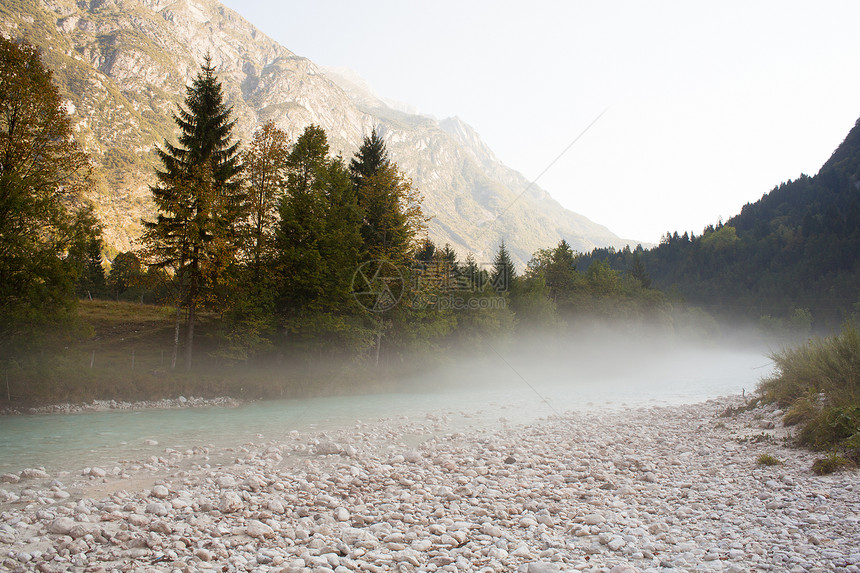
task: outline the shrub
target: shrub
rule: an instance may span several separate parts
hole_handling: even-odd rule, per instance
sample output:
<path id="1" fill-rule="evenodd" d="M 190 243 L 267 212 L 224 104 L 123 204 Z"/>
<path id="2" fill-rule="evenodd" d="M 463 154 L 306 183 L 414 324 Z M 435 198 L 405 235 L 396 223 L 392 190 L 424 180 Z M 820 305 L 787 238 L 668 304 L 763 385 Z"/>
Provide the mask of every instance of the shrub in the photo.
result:
<path id="1" fill-rule="evenodd" d="M 835 405 L 843 405 L 857 402 L 858 381 L 860 383 L 860 333 L 850 325 L 846 325 L 839 335 L 823 339 L 812 340 L 797 348 L 783 350 L 771 355 L 776 367 L 776 374 L 763 380 L 759 386 L 759 390 L 767 401 L 776 401 L 780 407 L 789 407 L 802 397 L 812 393 L 824 393 L 829 401 Z"/>
<path id="2" fill-rule="evenodd" d="M 817 404 L 817 400 L 811 396 L 804 396 L 796 400 L 794 404 L 790 407 L 783 417 L 783 425 L 790 426 L 806 423 L 817 415 L 818 411 Z"/>
<path id="3" fill-rule="evenodd" d="M 803 445 L 819 449 L 839 448 L 846 449 L 856 454 L 859 438 L 855 438 L 860 431 L 860 397 L 857 392 L 860 381 L 860 333 L 850 325 L 846 325 L 839 335 L 823 339 L 812 340 L 797 348 L 783 350 L 772 355 L 776 368 L 774 375 L 760 382 L 758 390 L 766 401 L 775 402 L 787 410 L 783 420 L 786 425 L 800 424 L 801 428 L 798 437 L 799 442 Z"/>
<path id="4" fill-rule="evenodd" d="M 860 405 L 851 407 L 827 407 L 822 409 L 803 426 L 798 437 L 799 441 L 802 445 L 823 449 L 836 445 L 845 446 L 844 442 L 860 430 Z"/>
<path id="5" fill-rule="evenodd" d="M 825 458 L 820 458 L 814 461 L 812 467 L 812 471 L 817 475 L 823 475 L 833 473 L 848 465 L 849 461 L 836 453 L 832 453 Z"/>
<path id="6" fill-rule="evenodd" d="M 758 456 L 756 464 L 760 465 L 769 466 L 781 465 L 782 463 L 780 460 L 771 455 L 766 453 L 763 453 Z"/>

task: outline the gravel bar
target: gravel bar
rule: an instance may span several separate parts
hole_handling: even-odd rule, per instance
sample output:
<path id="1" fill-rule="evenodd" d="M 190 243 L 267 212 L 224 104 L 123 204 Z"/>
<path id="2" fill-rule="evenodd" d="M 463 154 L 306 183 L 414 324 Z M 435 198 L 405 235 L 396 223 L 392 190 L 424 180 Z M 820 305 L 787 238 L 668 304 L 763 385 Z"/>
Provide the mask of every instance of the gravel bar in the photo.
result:
<path id="1" fill-rule="evenodd" d="M 451 414 L 429 414 L 421 419 L 391 418 L 327 433 L 291 433 L 286 440 L 251 443 L 227 451 L 165 449 L 161 455 L 51 475 L 38 467 L 0 476 L 0 571 L 118 571 L 151 572 L 230 571 L 292 572 L 409 571 L 520 571 L 526 573 L 581 571 L 621 573 L 667 571 L 860 571 L 860 484 L 856 470 L 819 477 L 810 472 L 815 453 L 791 447 L 779 412 L 771 405 L 727 417 L 719 416 L 729 406 L 741 406 L 745 399 L 737 395 L 692 405 L 569 413 L 522 426 L 500 420 L 491 428 L 454 429 Z M 763 452 L 783 462 L 770 467 L 756 464 Z"/>

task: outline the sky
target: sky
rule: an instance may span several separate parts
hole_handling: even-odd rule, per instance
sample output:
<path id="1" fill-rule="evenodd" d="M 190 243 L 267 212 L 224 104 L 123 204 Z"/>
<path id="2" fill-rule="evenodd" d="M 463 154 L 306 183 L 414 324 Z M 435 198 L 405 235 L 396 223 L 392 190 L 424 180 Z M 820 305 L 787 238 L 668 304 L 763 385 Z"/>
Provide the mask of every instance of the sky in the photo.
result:
<path id="1" fill-rule="evenodd" d="M 456 116 L 473 126 L 503 162 L 533 180 L 567 208 L 604 225 L 623 238 L 655 243 L 668 231 L 701 233 L 705 226 L 731 217 L 782 182 L 818 171 L 860 116 L 860 1 L 768 2 L 723 0 L 707 2 L 575 1 L 363 1 L 221 0 L 283 46 L 323 66 L 349 67 L 366 79 L 380 97 L 405 102 L 436 118 Z"/>

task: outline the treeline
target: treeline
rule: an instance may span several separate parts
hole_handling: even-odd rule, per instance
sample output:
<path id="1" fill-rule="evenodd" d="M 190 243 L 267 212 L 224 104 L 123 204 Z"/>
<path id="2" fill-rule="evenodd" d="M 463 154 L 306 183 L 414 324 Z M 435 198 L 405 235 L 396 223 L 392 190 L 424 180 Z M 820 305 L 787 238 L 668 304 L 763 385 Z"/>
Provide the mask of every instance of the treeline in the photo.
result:
<path id="1" fill-rule="evenodd" d="M 792 327 L 832 330 L 847 320 L 853 320 L 860 316 L 860 161 L 860 126 L 858 122 L 815 177 L 804 176 L 778 186 L 755 203 L 745 205 L 740 213 L 727 221 L 706 227 L 701 235 L 667 233 L 658 246 L 648 251 L 598 249 L 586 256 L 585 260 L 604 260 L 614 269 L 627 269 L 638 259 L 646 266 L 656 286 L 675 293 L 713 315 L 744 321 L 753 321 L 770 330 Z"/>
<path id="2" fill-rule="evenodd" d="M 26 58 L 26 67 L 39 69 L 42 77 L 27 93 L 50 93 L 38 115 L 50 113 L 64 128 L 45 136 L 68 144 L 27 168 L 43 175 L 20 187 L 4 175 L 2 193 L 17 192 L 22 199 L 5 212 L 21 213 L 27 201 L 50 200 L 58 220 L 55 244 L 39 247 L 48 225 L 43 211 L 33 210 L 29 225 L 30 243 L 23 242 L 10 258 L 5 227 L 2 266 L 4 289 L 18 266 L 35 269 L 18 290 L 3 292 L 4 358 L 12 357 L 25 329 L 60 332 L 56 308 L 62 307 L 71 318 L 78 297 L 99 297 L 155 303 L 175 309 L 170 366 L 192 368 L 196 333 L 204 323 L 207 353 L 227 362 L 319 362 L 338 358 L 375 363 L 397 363 L 420 353 L 430 357 L 444 351 L 471 351 L 485 342 L 533 331 L 562 333 L 579 327 L 585 319 L 661 327 L 667 332 L 684 325 L 685 313 L 650 285 L 643 268 L 620 272 L 599 261 L 586 267 L 566 242 L 537 253 L 522 273 L 516 269 L 503 242 L 492 261 L 478 261 L 470 254 L 461 261 L 451 247 L 435 245 L 428 239 L 420 195 L 389 157 L 383 139 L 375 131 L 365 138 L 357 153 L 349 159 L 331 155 L 324 130 L 311 124 L 295 142 L 271 122 L 260 127 L 245 147 L 231 136 L 235 125 L 211 61 L 206 60 L 174 116 L 178 132 L 177 143 L 166 142 L 156 151 L 160 162 L 151 191 L 158 215 L 147 222 L 139 248 L 115 256 L 106 275 L 102 264 L 100 231 L 89 209 L 70 207 L 82 195 L 70 192 L 72 180 L 85 187 L 87 160 L 72 141 L 68 118 L 35 49 L 3 39 L 10 60 Z M 24 70 L 4 60 L 4 82 L 27 84 Z M 50 287 L 56 309 L 46 306 L 36 291 Z M 77 161 L 59 174 L 47 176 L 62 160 Z M 11 134 L 13 123 L 6 119 L 2 129 Z M 53 276 L 43 271 L 54 267 L 64 269 Z M 34 116 L 30 129 L 42 129 Z M 75 201 L 59 199 L 59 190 Z"/>
<path id="3" fill-rule="evenodd" d="M 331 156 L 324 130 L 311 124 L 294 143 L 271 122 L 261 127 L 243 152 L 231 137 L 233 124 L 212 65 L 207 59 L 187 94 L 184 107 L 176 115 L 180 145 L 165 143 L 159 154 L 162 165 L 152 192 L 160 215 L 146 224 L 140 266 L 161 279 L 153 284 L 167 285 L 167 301 L 177 308 L 173 365 L 182 345 L 187 369 L 191 366 L 196 316 L 201 309 L 218 312 L 218 354 L 236 360 L 286 359 L 311 362 L 341 357 L 377 362 L 399 362 L 418 353 L 431 357 L 442 351 L 471 351 L 483 342 L 533 330 L 561 333 L 588 319 L 674 329 L 678 313 L 659 291 L 650 288 L 643 270 L 639 274 L 614 271 L 601 262 L 580 270 L 576 255 L 563 239 L 556 248 L 538 251 L 520 276 L 503 242 L 491 263 L 481 264 L 470 254 L 462 262 L 448 244 L 440 248 L 428 240 L 420 195 L 389 158 L 383 139 L 374 130 L 349 161 Z"/>

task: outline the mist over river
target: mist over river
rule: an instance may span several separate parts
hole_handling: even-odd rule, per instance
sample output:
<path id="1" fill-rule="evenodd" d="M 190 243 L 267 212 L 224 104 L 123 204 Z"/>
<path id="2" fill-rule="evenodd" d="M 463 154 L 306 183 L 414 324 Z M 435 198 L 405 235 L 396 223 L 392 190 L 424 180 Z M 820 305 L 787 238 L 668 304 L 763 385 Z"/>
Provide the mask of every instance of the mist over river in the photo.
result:
<path id="1" fill-rule="evenodd" d="M 284 439 L 291 431 L 308 432 L 327 431 L 384 418 L 445 416 L 458 428 L 532 422 L 564 411 L 694 403 L 720 396 L 752 391 L 762 376 L 770 373 L 770 360 L 758 349 L 674 349 L 668 352 L 611 352 L 611 346 L 599 357 L 592 351 L 558 364 L 526 356 L 504 359 L 499 355 L 484 361 L 452 365 L 404 383 L 404 391 L 380 394 L 251 402 L 237 407 L 124 410 L 0 417 L 0 473 L 20 471 L 24 467 L 43 467 L 50 471 L 73 471 L 89 465 L 105 465 L 162 454 L 167 447 L 182 451 L 195 447 L 233 448 L 249 441 Z"/>

